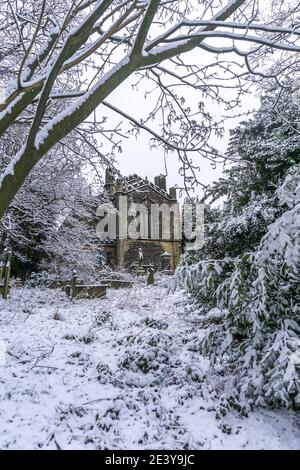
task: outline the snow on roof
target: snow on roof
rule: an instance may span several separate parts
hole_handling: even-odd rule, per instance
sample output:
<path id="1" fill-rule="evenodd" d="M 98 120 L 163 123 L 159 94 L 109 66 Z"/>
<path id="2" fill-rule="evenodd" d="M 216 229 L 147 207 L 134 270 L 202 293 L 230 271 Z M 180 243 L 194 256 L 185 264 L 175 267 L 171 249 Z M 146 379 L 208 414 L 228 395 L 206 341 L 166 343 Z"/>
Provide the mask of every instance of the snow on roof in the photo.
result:
<path id="1" fill-rule="evenodd" d="M 153 183 L 153 182 L 149 181 L 147 177 L 143 178 L 137 175 L 138 174 L 134 174 L 123 178 L 122 181 L 125 185 L 125 187 L 127 182 L 128 184 L 129 188 L 125 188 L 130 192 L 134 189 L 140 189 L 145 186 L 146 186 L 150 187 L 164 196 L 169 198 L 169 196 L 168 192 Z"/>
<path id="2" fill-rule="evenodd" d="M 171 257 L 171 254 L 166 251 L 160 256 L 163 257 Z"/>

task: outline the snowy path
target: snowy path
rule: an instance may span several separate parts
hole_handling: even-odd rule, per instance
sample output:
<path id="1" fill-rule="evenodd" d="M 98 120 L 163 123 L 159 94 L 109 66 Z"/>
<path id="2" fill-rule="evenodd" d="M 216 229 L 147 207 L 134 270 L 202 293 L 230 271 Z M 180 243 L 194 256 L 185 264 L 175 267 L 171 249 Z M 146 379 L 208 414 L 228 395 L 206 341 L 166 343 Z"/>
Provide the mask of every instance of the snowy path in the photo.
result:
<path id="1" fill-rule="evenodd" d="M 283 448 L 300 449 L 300 420 L 291 411 L 254 411 L 247 419 L 230 414 L 222 421 L 216 420 L 214 396 L 217 384 L 212 381 L 209 386 L 202 386 L 208 363 L 197 352 L 200 332 L 195 328 L 190 300 L 181 292 L 169 295 L 165 285 L 151 287 L 138 286 L 132 289 L 109 290 L 106 299 L 70 302 L 60 291 L 35 289 L 13 289 L 11 298 L 6 303 L 0 298 L 0 341 L 7 346 L 6 366 L 0 366 L 0 449 L 187 449 L 260 449 Z M 222 427 L 230 433 L 222 432 Z"/>

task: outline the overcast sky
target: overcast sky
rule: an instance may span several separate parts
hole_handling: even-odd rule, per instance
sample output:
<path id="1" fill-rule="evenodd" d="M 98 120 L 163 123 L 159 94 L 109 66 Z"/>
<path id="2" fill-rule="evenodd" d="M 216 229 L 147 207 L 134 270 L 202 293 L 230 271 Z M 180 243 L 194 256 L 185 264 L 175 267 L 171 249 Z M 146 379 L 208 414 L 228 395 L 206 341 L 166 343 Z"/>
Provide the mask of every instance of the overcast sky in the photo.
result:
<path id="1" fill-rule="evenodd" d="M 160 173 L 165 174 L 164 149 L 150 149 L 149 136 L 146 131 L 142 131 L 137 139 L 133 136 L 123 141 L 122 153 L 117 156 L 118 165 L 119 169 L 124 176 L 135 173 L 143 177 L 147 176 L 151 180 Z M 139 85 L 138 90 L 133 88 L 134 78 L 130 78 L 109 96 L 107 101 L 129 114 L 138 120 L 146 116 L 153 106 L 154 97 L 149 96 L 145 100 L 145 85 Z M 213 168 L 210 161 L 197 157 L 200 168 L 199 178 L 203 184 L 207 184 L 218 179 L 222 175 L 223 165 L 219 164 L 217 168 Z M 167 165 L 167 186 L 183 186 L 182 178 L 178 172 L 179 166 L 176 153 L 169 153 L 166 159 Z M 200 91 L 191 91 L 187 88 L 185 94 L 187 100 L 195 104 L 199 101 L 204 101 L 209 112 L 218 119 L 225 113 L 223 108 L 204 99 Z M 246 117 L 228 119 L 225 124 L 226 133 L 222 139 L 213 137 L 210 143 L 225 153 L 228 143 L 229 129 L 236 127 L 240 121 Z M 253 94 L 243 95 L 242 106 L 233 110 L 228 116 L 232 116 L 259 107 L 259 101 L 253 90 Z M 183 56 L 191 63 L 202 64 L 208 61 L 214 61 L 215 57 L 209 53 L 194 51 Z M 97 113 L 99 118 L 104 115 L 109 116 L 110 122 L 119 123 L 122 119 L 119 115 L 115 115 L 107 108 L 99 107 Z M 159 132 L 159 123 L 153 122 L 153 128 Z M 201 194 L 201 189 L 197 188 L 197 194 Z M 235 55 L 233 60 L 237 60 Z"/>

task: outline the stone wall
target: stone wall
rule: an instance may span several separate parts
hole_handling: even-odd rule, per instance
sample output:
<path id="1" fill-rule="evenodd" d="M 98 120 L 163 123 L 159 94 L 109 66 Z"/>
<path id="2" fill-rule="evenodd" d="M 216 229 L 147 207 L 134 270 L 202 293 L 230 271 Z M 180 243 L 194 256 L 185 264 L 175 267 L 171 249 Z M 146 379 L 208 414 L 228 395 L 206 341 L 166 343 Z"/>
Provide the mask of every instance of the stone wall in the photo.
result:
<path id="1" fill-rule="evenodd" d="M 181 254 L 181 240 L 174 240 L 174 217 L 171 211 L 171 224 L 170 231 L 171 239 L 150 239 L 151 235 L 150 224 L 158 223 L 157 232 L 154 237 L 168 237 L 167 233 L 163 235 L 161 224 L 161 215 L 159 222 L 154 222 L 150 214 L 150 210 L 151 204 L 165 204 L 170 207 L 176 203 L 176 188 L 171 188 L 169 194 L 166 189 L 166 180 L 165 176 L 161 175 L 155 179 L 155 186 L 146 179 L 144 180 L 134 174 L 133 177 L 129 177 L 131 183 L 136 182 L 136 189 L 132 190 L 128 190 L 122 181 L 113 182 L 107 179 L 107 189 L 109 189 L 111 201 L 118 210 L 119 195 L 128 195 L 128 206 L 132 203 L 142 203 L 146 205 L 149 211 L 148 222 L 148 237 L 146 236 L 142 239 L 135 240 L 131 239 L 120 239 L 117 237 L 114 248 L 106 249 L 111 264 L 115 264 L 115 266 L 128 268 L 134 263 L 139 262 L 139 249 L 141 248 L 143 252 L 143 262 L 146 264 L 151 264 L 160 270 L 162 267 L 162 262 L 161 255 L 166 252 L 170 254 L 170 269 L 174 270 L 179 262 Z M 128 222 L 132 221 L 129 217 Z"/>
<path id="2" fill-rule="evenodd" d="M 143 264 L 152 264 L 156 269 L 161 270 L 161 255 L 167 251 L 171 256 L 170 261 L 170 269 L 174 270 L 178 264 L 181 253 L 181 246 L 180 242 L 176 241 L 146 240 L 118 240 L 118 257 L 119 265 L 128 268 L 134 263 L 139 262 L 139 250 L 141 247 L 143 254 Z"/>

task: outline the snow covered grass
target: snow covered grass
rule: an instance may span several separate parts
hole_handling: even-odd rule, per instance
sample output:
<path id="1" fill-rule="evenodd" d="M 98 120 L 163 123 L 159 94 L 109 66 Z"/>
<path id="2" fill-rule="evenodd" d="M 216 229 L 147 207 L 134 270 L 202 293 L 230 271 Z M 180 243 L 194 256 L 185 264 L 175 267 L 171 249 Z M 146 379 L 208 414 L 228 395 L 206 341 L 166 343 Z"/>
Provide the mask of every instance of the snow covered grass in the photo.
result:
<path id="1" fill-rule="evenodd" d="M 217 421 L 215 412 L 218 384 L 209 379 L 207 360 L 199 355 L 198 346 L 202 332 L 195 324 L 197 313 L 191 299 L 182 290 L 168 295 L 167 288 L 170 278 L 161 280 L 159 285 L 149 287 L 138 285 L 131 289 L 109 290 L 106 299 L 70 301 L 61 291 L 37 288 L 14 288 L 8 301 L 0 300 L 0 339 L 7 349 L 5 366 L 0 366 L 0 449 L 300 449 L 300 421 L 294 412 L 262 410 L 254 411 L 247 418 L 231 413 Z"/>

